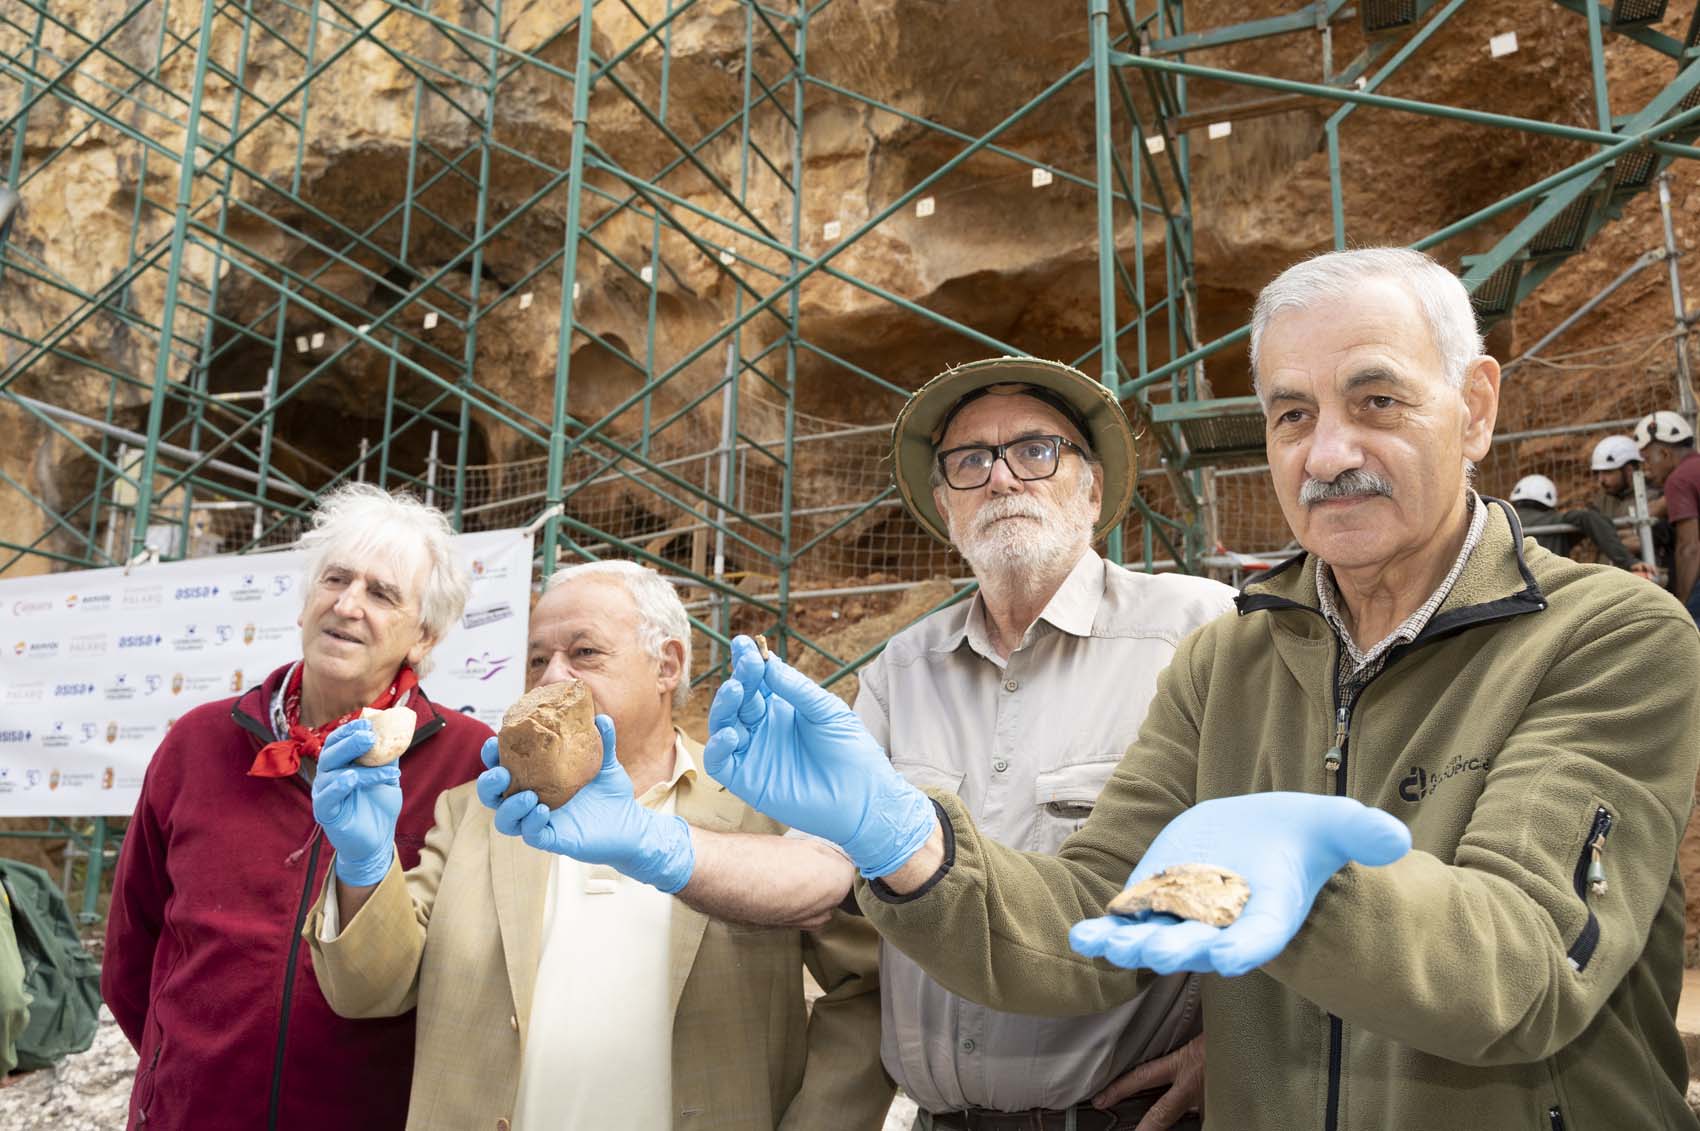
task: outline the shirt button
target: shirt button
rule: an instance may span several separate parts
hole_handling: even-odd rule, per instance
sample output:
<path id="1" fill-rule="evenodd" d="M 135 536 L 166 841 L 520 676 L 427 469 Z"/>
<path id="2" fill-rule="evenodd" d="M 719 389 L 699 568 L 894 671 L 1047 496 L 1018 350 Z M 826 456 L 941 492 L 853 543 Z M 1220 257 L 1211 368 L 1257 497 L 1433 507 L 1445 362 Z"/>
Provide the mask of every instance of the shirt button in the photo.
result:
<path id="1" fill-rule="evenodd" d="M 962 1050 L 966 1052 L 972 1052 L 976 1048 L 976 1044 L 974 1040 L 970 1038 L 962 1040 L 961 1045 Z"/>
<path id="2" fill-rule="evenodd" d="M 1006 680 L 1003 685 L 1004 690 L 1011 693 L 1019 689 L 1019 682 L 1012 678 Z"/>
<path id="3" fill-rule="evenodd" d="M 1007 760 L 1000 758 L 995 760 L 992 765 L 995 772 L 1001 773 L 1007 771 L 1009 764 Z"/>

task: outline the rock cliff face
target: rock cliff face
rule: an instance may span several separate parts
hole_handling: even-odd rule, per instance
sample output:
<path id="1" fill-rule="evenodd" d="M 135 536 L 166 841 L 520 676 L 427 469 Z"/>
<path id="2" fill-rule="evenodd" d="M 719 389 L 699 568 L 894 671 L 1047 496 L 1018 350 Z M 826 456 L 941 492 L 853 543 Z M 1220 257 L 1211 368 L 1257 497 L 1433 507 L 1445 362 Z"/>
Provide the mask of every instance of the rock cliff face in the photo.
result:
<path id="1" fill-rule="evenodd" d="M 575 38 L 553 3 L 506 3 L 499 37 L 529 61 L 492 79 L 487 49 L 448 25 L 495 33 L 480 4 L 444 5 L 437 24 L 371 1 L 315 25 L 290 6 L 261 6 L 267 24 L 215 19 L 201 140 L 219 147 L 235 128 L 234 165 L 214 159 L 192 185 L 194 219 L 182 297 L 201 308 L 216 286 L 217 325 L 180 304 L 169 379 L 184 382 L 207 346 L 206 387 L 231 394 L 261 388 L 275 338 L 283 343 L 278 468 L 306 484 L 347 463 L 357 436 L 379 441 L 390 360 L 370 347 L 331 353 L 411 287 L 436 282 L 390 321 L 419 339 L 393 374 L 398 396 L 416 405 L 467 379 L 546 422 L 555 374 L 565 192 L 541 192 L 569 154 Z M 834 2 L 808 23 L 800 169 L 779 111 L 796 111 L 784 53 L 760 27 L 747 54 L 747 11 L 730 0 L 700 0 L 673 19 L 667 53 L 638 21 L 665 17 L 663 4 L 597 5 L 592 43 L 602 59 L 629 52 L 590 97 L 586 137 L 596 160 L 664 189 L 668 223 L 609 204 L 630 189 L 616 172 L 596 172 L 582 208 L 601 225 L 580 252 L 569 410 L 590 421 L 634 399 L 651 373 L 673 369 L 754 297 L 717 259 L 723 247 L 740 256 L 735 272 L 765 294 L 782 255 L 715 219 L 786 238 L 796 205 L 804 258 L 827 250 L 826 224 L 851 232 L 964 148 L 962 138 L 989 130 L 1087 58 L 1085 4 Z M 24 204 L 3 284 L 7 365 L 81 309 L 80 295 L 121 287 L 124 304 L 87 319 L 26 368 L 12 389 L 138 430 L 144 427 L 166 287 L 163 269 L 168 245 L 200 11 L 184 4 L 147 6 L 55 94 L 34 101 L 23 140 Z M 838 271 L 1023 350 L 1050 357 L 1079 357 L 1096 343 L 1097 308 L 1093 193 L 1063 178 L 1036 190 L 1022 165 L 983 150 L 937 182 L 932 216 L 901 208 L 832 261 Z M 1327 166 L 1317 108 L 1236 121 L 1227 139 L 1192 130 L 1198 336 L 1206 341 L 1241 324 L 1258 287 L 1286 263 L 1329 244 Z M 1410 241 L 1586 154 L 1584 145 L 1369 108 L 1342 129 L 1348 239 L 1355 243 Z M 1524 0 L 1461 12 L 1382 93 L 1569 123 L 1593 119 L 1584 21 L 1545 0 Z M 884 423 L 898 402 L 892 391 L 848 374 L 829 354 L 902 387 L 992 348 L 835 277 L 817 276 L 798 289 L 796 373 L 798 409 L 837 421 Z M 1503 354 L 1530 342 L 1659 238 L 1656 206 L 1646 194 L 1584 254 L 1569 262 L 1494 339 Z M 94 485 L 93 464 L 69 440 L 3 404 L 4 470 L 49 501 L 70 508 Z M 998 143 L 1058 170 L 1091 176 L 1093 147 L 1090 75 L 1079 77 L 1001 135 Z M 1655 335 L 1671 323 L 1660 271 L 1647 271 L 1564 342 L 1567 349 Z M 1191 61 L 1307 80 L 1322 74 L 1322 38 L 1309 33 L 1194 53 Z M 118 17 L 106 5 L 57 6 L 42 32 L 38 69 L 50 75 Z M 1613 40 L 1609 78 L 1615 112 L 1638 110 L 1672 69 L 1633 42 Z M 649 408 L 657 423 L 686 407 L 724 371 L 724 347 L 711 346 L 654 391 Z M 466 461 L 504 463 L 542 450 L 487 414 L 472 414 Z M 737 124 L 684 161 L 675 140 L 695 142 L 738 111 L 747 76 L 777 89 L 749 120 L 757 155 L 740 152 Z M 718 404 L 710 402 L 657 437 L 660 451 L 705 451 L 719 438 Z M 1283 12 L 1278 2 L 1189 4 L 1189 29 Z M 35 15 L 17 0 L 3 0 L 7 52 L 27 56 Z M 1218 394 L 1246 390 L 1244 350 L 1221 354 L 1207 369 Z M 425 461 L 425 428 L 396 435 L 391 462 L 417 475 Z M 0 518 L 27 541 L 44 519 L 10 490 Z M 1194 80 L 1194 108 L 1242 101 L 1261 92 Z M 1676 234 L 1686 247 L 1700 199 L 1679 169 Z M 758 318 L 741 335 L 746 357 L 784 337 L 784 321 Z M 1162 295 L 1161 234 L 1148 224 L 1144 251 L 1152 303 Z M 1516 212 L 1439 249 L 1447 258 L 1486 247 Z M 1336 25 L 1331 57 L 1344 63 L 1364 45 L 1356 21 Z M 1611 388 L 1582 387 L 1574 411 L 1613 413 Z M 610 428 L 628 441 L 641 436 L 641 409 L 631 406 Z M 479 224 L 499 230 L 475 265 L 465 249 Z M 1493 60 L 1487 39 L 1515 30 L 1518 53 Z M 282 278 L 295 297 L 283 318 L 267 316 Z M 0 113 L 15 113 L 24 91 L 0 89 Z M 1149 346 L 1153 364 L 1169 356 L 1161 326 Z M 372 39 L 355 41 L 348 22 L 377 23 Z M 1587 377 L 1539 372 L 1541 388 Z M 467 327 L 463 314 L 514 292 Z M 1131 261 L 1132 224 L 1121 223 L 1121 251 Z M 655 250 L 655 287 L 637 274 Z M 230 261 L 214 279 L 220 232 Z M 876 109 L 839 91 L 865 93 L 891 109 Z M 252 324 L 257 340 L 232 339 L 238 324 Z M 305 53 L 318 69 L 304 96 Z M 486 157 L 484 213 L 475 189 Z M 1645 359 L 1669 371 L 1668 349 Z M 1674 9 L 1661 30 L 1684 31 Z"/>

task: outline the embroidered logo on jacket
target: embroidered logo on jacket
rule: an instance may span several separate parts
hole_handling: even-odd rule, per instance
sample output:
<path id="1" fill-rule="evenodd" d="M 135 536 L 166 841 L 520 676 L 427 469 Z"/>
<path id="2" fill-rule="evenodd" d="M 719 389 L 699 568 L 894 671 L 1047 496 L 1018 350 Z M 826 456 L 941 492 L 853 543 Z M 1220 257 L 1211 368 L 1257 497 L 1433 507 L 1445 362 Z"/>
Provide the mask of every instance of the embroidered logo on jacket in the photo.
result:
<path id="1" fill-rule="evenodd" d="M 1491 767 L 1492 757 L 1473 757 L 1455 757 L 1438 771 L 1431 771 L 1421 767 L 1413 767 L 1401 781 L 1398 792 L 1401 799 L 1409 803 L 1418 803 L 1430 796 L 1445 782 L 1462 773 L 1475 772 L 1485 773 Z"/>

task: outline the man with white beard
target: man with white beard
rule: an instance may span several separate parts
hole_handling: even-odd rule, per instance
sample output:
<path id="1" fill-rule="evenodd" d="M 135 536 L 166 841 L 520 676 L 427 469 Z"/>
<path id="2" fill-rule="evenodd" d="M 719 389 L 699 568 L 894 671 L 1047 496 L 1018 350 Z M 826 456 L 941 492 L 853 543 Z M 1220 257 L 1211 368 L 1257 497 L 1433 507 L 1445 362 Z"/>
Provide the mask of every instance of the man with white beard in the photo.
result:
<path id="1" fill-rule="evenodd" d="M 1125 415 L 1111 390 L 1067 365 L 1024 358 L 999 358 L 957 367 L 935 377 L 914 394 L 893 425 L 893 458 L 898 492 L 918 522 L 965 557 L 980 587 L 970 600 L 931 615 L 895 636 L 863 673 L 855 710 L 909 782 L 954 791 L 993 838 L 1018 849 L 1052 853 L 1086 820 L 1102 787 L 1139 731 L 1158 677 L 1183 636 L 1232 607 L 1233 590 L 1200 577 L 1133 573 L 1099 556 L 1092 544 L 1120 524 L 1133 498 L 1134 446 Z M 885 1067 L 923 1111 L 918 1126 L 945 1129 L 1192 1128 L 1201 1098 L 1203 1055 L 1196 976 L 1160 979 L 1136 999 L 1106 1013 L 1076 1018 L 1045 1018 L 990 1009 L 947 991 L 896 948 L 881 946 L 882 1050 Z"/>

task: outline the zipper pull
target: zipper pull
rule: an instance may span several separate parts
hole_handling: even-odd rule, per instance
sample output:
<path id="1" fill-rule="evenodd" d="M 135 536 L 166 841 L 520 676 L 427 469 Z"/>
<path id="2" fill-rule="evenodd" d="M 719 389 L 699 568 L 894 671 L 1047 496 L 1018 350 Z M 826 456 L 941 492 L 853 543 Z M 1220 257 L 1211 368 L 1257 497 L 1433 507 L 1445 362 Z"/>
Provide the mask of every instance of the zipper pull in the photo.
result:
<path id="1" fill-rule="evenodd" d="M 1347 735 L 1348 719 L 1348 708 L 1343 706 L 1337 709 L 1336 726 L 1333 745 L 1324 753 L 1324 765 L 1326 772 L 1337 773 L 1342 763 L 1344 747 Z"/>
<path id="2" fill-rule="evenodd" d="M 1601 859 L 1605 838 L 1603 832 L 1590 843 L 1591 859 L 1587 871 L 1587 878 L 1590 892 L 1595 895 L 1603 895 L 1608 891 L 1608 885 Z"/>

